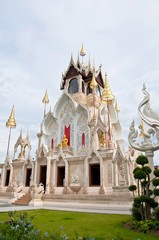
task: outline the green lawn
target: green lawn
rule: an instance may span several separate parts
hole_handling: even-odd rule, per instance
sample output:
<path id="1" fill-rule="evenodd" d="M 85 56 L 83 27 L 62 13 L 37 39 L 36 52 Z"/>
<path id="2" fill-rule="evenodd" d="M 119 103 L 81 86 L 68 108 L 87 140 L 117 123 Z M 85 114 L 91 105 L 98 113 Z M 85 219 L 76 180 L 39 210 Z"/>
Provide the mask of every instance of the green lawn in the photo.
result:
<path id="1" fill-rule="evenodd" d="M 69 239 L 74 239 L 75 235 L 81 236 L 88 235 L 97 239 L 102 239 L 111 240 L 114 238 L 117 240 L 152 240 L 159 239 L 159 235 L 145 234 L 133 232 L 132 230 L 127 230 L 122 227 L 122 222 L 126 222 L 130 220 L 132 216 L 125 215 L 101 214 L 89 213 L 67 212 L 62 211 L 44 210 L 33 210 L 29 211 L 24 211 L 30 216 L 34 216 L 33 222 L 35 226 L 39 229 L 44 232 L 61 232 L 61 234 L 65 234 L 71 238 Z M 9 220 L 8 213 L 0 213 L 0 221 Z M 123 238 L 118 237 L 122 236 Z M 114 237 L 119 236 L 116 238 Z"/>

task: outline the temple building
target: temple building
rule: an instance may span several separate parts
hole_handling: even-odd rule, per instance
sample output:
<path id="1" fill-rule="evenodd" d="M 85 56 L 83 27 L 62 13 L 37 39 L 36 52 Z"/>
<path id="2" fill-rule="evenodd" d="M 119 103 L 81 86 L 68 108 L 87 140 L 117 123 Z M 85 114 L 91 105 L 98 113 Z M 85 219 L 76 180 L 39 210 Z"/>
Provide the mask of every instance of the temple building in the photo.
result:
<path id="1" fill-rule="evenodd" d="M 94 64 L 92 67 L 89 60 L 87 64 L 82 60 L 85 54 L 83 46 L 80 53 L 82 61 L 78 55 L 77 62 L 71 57 L 67 70 L 62 74 L 61 87 L 61 95 L 57 101 L 53 111 L 46 111 L 46 106 L 49 102 L 48 92 L 46 91 L 43 101 L 44 105 L 44 117 L 41 123 L 40 131 L 37 135 L 38 139 L 38 144 L 34 160 L 30 155 L 31 145 L 28 134 L 24 139 L 21 133 L 14 147 L 14 156 L 11 160 L 8 154 L 4 162 L 0 164 L 1 171 L 0 198 L 9 196 L 12 202 L 17 201 L 20 197 L 23 198 L 27 195 L 31 195 L 28 201 L 29 205 L 44 204 L 48 201 L 52 201 L 57 198 L 68 199 L 72 198 L 89 200 L 98 199 L 112 199 L 119 198 L 129 200 L 128 186 L 133 182 L 132 172 L 135 156 L 135 151 L 130 148 L 127 152 L 124 147 L 124 141 L 122 135 L 122 131 L 119 119 L 119 108 L 117 100 L 112 92 L 107 75 L 103 76 L 101 64 L 96 70 Z M 9 120 L 14 120 L 14 110 L 13 108 Z"/>

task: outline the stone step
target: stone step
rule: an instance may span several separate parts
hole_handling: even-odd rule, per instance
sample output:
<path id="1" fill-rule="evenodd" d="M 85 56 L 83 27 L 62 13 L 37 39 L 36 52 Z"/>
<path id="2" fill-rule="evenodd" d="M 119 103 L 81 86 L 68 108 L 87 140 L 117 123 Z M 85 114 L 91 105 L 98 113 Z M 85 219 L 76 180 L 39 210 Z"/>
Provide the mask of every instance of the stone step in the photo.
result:
<path id="1" fill-rule="evenodd" d="M 29 205 L 29 203 L 31 200 L 31 194 L 29 193 L 27 193 L 21 197 L 11 204 L 16 205 Z"/>

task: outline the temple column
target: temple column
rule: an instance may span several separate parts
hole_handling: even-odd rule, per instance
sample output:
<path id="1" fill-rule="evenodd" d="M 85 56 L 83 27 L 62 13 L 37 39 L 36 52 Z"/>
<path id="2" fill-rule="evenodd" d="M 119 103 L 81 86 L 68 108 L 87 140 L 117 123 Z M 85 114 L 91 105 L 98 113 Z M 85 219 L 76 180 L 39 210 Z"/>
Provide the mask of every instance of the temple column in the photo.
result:
<path id="1" fill-rule="evenodd" d="M 10 163 L 10 172 L 9 185 L 12 183 L 13 179 L 13 167 Z"/>
<path id="2" fill-rule="evenodd" d="M 47 168 L 46 181 L 46 193 L 49 194 L 50 192 L 50 163 L 51 159 L 49 158 L 47 158 Z"/>
<path id="3" fill-rule="evenodd" d="M 69 162 L 65 161 L 65 186 L 68 187 L 68 163 Z"/>
<path id="4" fill-rule="evenodd" d="M 24 176 L 26 175 L 25 172 L 25 162 L 22 167 L 22 175 L 23 177 L 21 179 L 22 184 L 25 186 L 25 181 L 24 183 L 25 179 Z"/>
<path id="5" fill-rule="evenodd" d="M 78 80 L 79 88 L 79 92 L 82 93 L 82 77 L 80 76 Z"/>
<path id="6" fill-rule="evenodd" d="M 6 166 L 4 165 L 2 169 L 1 178 L 1 187 L 4 187 L 5 186 L 5 182 L 6 170 Z"/>
<path id="7" fill-rule="evenodd" d="M 37 170 L 38 167 L 37 160 L 36 158 L 35 164 L 35 168 L 34 175 L 33 182 L 37 184 L 37 172 L 38 168 Z"/>
<path id="8" fill-rule="evenodd" d="M 112 168 L 113 170 L 112 173 L 113 171 L 112 175 L 113 173 L 112 178 L 112 187 L 116 186 L 116 182 L 115 173 L 115 163 L 116 162 L 112 161 L 113 167 Z"/>
<path id="9" fill-rule="evenodd" d="M 152 171 L 150 175 L 150 179 L 153 179 L 154 177 L 153 172 L 154 168 L 154 164 L 153 159 L 154 155 L 153 151 L 149 150 L 150 151 L 145 151 L 145 154 L 148 159 L 149 163 L 149 167 L 150 167 Z"/>

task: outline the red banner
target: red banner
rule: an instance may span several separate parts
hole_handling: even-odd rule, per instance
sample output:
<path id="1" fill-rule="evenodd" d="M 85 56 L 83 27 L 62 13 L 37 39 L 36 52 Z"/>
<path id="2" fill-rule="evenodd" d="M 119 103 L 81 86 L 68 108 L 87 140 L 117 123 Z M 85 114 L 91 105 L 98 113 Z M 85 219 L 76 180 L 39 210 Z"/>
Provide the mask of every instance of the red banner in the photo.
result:
<path id="1" fill-rule="evenodd" d="M 65 133 L 66 137 L 68 140 L 68 145 L 70 145 L 70 124 L 69 127 L 66 127 L 65 125 Z"/>

